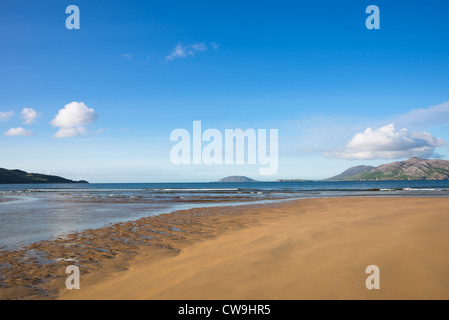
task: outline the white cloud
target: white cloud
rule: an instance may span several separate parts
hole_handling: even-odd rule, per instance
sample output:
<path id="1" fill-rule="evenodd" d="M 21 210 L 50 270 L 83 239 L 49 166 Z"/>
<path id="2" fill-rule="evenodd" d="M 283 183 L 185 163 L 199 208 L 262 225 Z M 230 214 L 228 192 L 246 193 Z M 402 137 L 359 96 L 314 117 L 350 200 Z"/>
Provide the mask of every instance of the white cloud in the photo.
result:
<path id="1" fill-rule="evenodd" d="M 5 132 L 5 135 L 8 136 L 30 136 L 32 135 L 32 131 L 31 130 L 27 130 L 20 127 L 16 128 L 12 128 Z"/>
<path id="2" fill-rule="evenodd" d="M 191 57 L 195 56 L 195 53 L 198 52 L 207 50 L 207 46 L 203 43 L 196 43 L 194 44 L 186 44 L 188 45 L 179 44 L 175 47 L 171 54 L 169 54 L 165 59 L 170 61 L 173 60 L 180 58 L 184 58 Z"/>
<path id="3" fill-rule="evenodd" d="M 9 120 L 14 116 L 14 112 L 13 111 L 10 111 L 6 112 L 0 112 L 0 121 L 5 122 Z"/>
<path id="4" fill-rule="evenodd" d="M 80 127 L 67 128 L 63 128 L 59 129 L 55 135 L 56 138 L 62 138 L 75 137 L 81 135 L 85 135 L 87 131 L 88 130 L 84 127 L 80 126 Z"/>
<path id="5" fill-rule="evenodd" d="M 23 108 L 22 112 L 21 113 L 23 121 L 24 119 L 24 124 L 29 125 L 33 123 L 36 119 L 38 115 L 36 111 L 34 109 L 30 108 Z"/>
<path id="6" fill-rule="evenodd" d="M 443 125 L 449 123 L 449 102 L 445 102 L 445 103 L 427 108 L 422 108 L 413 110 L 407 113 L 397 116 L 394 122 L 401 126 L 408 127 L 425 127 Z"/>
<path id="7" fill-rule="evenodd" d="M 419 157 L 430 157 L 435 156 L 435 148 L 445 146 L 446 142 L 442 139 L 433 137 L 431 134 L 424 132 L 410 132 L 406 129 L 396 130 L 394 124 L 390 124 L 377 129 L 368 128 L 364 132 L 356 134 L 346 146 L 343 150 L 338 150 L 324 153 L 324 156 L 330 158 L 355 159 L 396 159 L 410 157 L 414 156 Z"/>
<path id="8" fill-rule="evenodd" d="M 79 135 L 83 135 L 87 133 L 87 125 L 97 120 L 98 116 L 93 109 L 89 108 L 82 102 L 72 102 L 66 105 L 61 109 L 51 123 L 54 127 L 58 127 L 60 128 L 54 136 L 58 138 L 75 137 Z"/>

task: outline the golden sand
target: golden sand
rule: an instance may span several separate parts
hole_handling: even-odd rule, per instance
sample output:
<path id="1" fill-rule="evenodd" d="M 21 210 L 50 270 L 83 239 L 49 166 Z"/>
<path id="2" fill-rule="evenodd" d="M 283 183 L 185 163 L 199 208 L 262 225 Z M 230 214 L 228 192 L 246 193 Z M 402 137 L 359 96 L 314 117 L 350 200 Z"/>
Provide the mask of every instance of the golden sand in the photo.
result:
<path id="1" fill-rule="evenodd" d="M 101 267 L 81 277 L 81 290 L 60 289 L 59 299 L 449 299 L 449 198 L 334 198 L 300 200 L 281 204 L 255 207 L 207 208 L 208 214 L 196 215 L 189 211 L 191 226 L 187 222 L 182 224 L 184 235 L 174 240 L 164 239 L 171 246 L 139 246 L 135 256 L 124 264 L 115 259 L 107 260 Z M 366 269 L 370 265 L 377 265 L 380 269 L 380 290 L 368 290 L 365 285 Z M 178 213 L 164 216 L 167 221 L 183 215 Z"/>

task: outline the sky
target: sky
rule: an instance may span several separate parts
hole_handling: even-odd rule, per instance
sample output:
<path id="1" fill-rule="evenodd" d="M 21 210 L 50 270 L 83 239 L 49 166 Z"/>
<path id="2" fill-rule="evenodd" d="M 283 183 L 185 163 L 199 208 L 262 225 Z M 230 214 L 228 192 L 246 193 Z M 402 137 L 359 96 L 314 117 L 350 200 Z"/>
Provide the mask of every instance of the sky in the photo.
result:
<path id="1" fill-rule="evenodd" d="M 378 165 L 411 157 L 449 159 L 449 41 L 449 1 L 396 0 L 238 1 L 147 1 L 82 0 L 60 1 L 2 0 L 0 7 L 0 167 L 58 175 L 73 179 L 94 182 L 174 182 L 215 181 L 228 175 L 244 175 L 260 180 L 293 179 L 324 179 L 355 165 Z M 270 176 L 260 175 L 260 164 L 174 164 L 169 155 L 176 142 L 170 140 L 171 133 L 179 127 L 193 133 L 193 121 L 201 121 L 202 129 L 216 129 L 224 134 L 226 129 L 278 129 L 278 171 Z M 380 29 L 367 29 L 365 22 L 370 15 L 365 9 L 374 4 L 380 9 Z M 68 5 L 79 7 L 80 29 L 67 29 Z"/>

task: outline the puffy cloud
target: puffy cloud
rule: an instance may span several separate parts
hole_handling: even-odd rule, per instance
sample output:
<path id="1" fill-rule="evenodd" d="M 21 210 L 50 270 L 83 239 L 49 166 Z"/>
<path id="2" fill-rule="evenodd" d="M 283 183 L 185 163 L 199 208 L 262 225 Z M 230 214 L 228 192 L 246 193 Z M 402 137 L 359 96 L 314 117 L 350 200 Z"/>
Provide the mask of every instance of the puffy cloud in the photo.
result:
<path id="1" fill-rule="evenodd" d="M 194 44 L 187 44 L 189 45 L 178 44 L 174 49 L 171 54 L 169 54 L 166 58 L 166 60 L 174 60 L 179 58 L 183 58 L 192 57 L 194 56 L 196 52 L 203 51 L 207 50 L 207 46 L 203 43 L 196 43 Z"/>
<path id="2" fill-rule="evenodd" d="M 16 128 L 12 128 L 5 132 L 5 135 L 8 136 L 30 136 L 32 135 L 32 131 L 31 130 L 27 130 L 20 127 Z"/>
<path id="3" fill-rule="evenodd" d="M 82 102 L 72 102 L 66 105 L 61 109 L 51 123 L 54 127 L 58 127 L 60 128 L 54 136 L 58 138 L 75 137 L 79 135 L 83 135 L 87 133 L 87 125 L 97 120 L 98 116 L 94 110 L 94 109 L 89 108 Z"/>
<path id="4" fill-rule="evenodd" d="M 4 122 L 9 120 L 10 119 L 14 116 L 14 112 L 13 111 L 9 111 L 7 112 L 0 112 L 0 121 Z"/>
<path id="5" fill-rule="evenodd" d="M 433 137 L 431 134 L 424 132 L 410 132 L 406 129 L 396 130 L 394 124 L 390 124 L 378 129 L 367 128 L 364 132 L 356 134 L 346 146 L 343 150 L 339 150 L 324 153 L 324 156 L 331 158 L 354 159 L 396 159 L 410 157 L 414 156 L 419 157 L 430 157 L 435 155 L 435 148 L 445 146 L 446 142 L 442 139 Z"/>
<path id="6" fill-rule="evenodd" d="M 36 119 L 38 115 L 36 111 L 34 109 L 30 108 L 23 108 L 22 112 L 21 113 L 23 121 L 24 119 L 24 124 L 29 125 L 33 123 Z"/>
<path id="7" fill-rule="evenodd" d="M 55 137 L 60 138 L 77 137 L 75 136 L 81 135 L 85 135 L 87 131 L 88 130 L 84 127 L 80 126 L 80 127 L 67 128 L 63 128 L 59 129 L 55 135 Z"/>

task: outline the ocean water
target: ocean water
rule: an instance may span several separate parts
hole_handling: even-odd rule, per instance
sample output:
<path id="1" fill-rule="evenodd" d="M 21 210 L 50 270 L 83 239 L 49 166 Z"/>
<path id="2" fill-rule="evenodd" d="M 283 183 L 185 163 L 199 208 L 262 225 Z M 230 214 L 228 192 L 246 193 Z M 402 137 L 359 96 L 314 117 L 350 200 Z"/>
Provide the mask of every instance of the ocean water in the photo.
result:
<path id="1" fill-rule="evenodd" d="M 320 182 L 290 182 L 220 183 L 170 183 L 122 184 L 36 184 L 0 185 L 0 248 L 14 248 L 42 240 L 49 240 L 73 232 L 103 227 L 109 224 L 134 220 L 144 217 L 191 208 L 258 203 L 306 198 L 353 196 L 406 196 L 449 197 L 449 181 L 408 181 Z"/>

